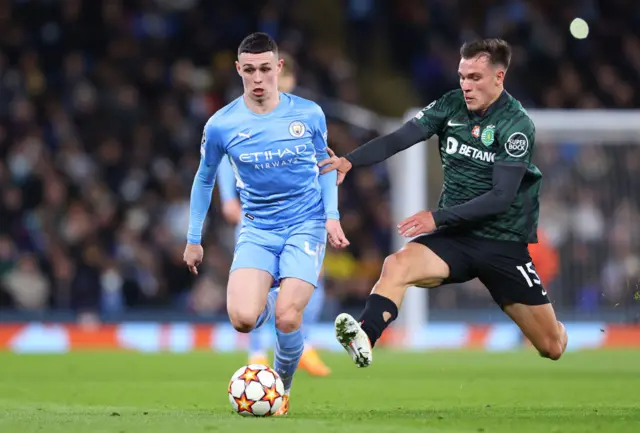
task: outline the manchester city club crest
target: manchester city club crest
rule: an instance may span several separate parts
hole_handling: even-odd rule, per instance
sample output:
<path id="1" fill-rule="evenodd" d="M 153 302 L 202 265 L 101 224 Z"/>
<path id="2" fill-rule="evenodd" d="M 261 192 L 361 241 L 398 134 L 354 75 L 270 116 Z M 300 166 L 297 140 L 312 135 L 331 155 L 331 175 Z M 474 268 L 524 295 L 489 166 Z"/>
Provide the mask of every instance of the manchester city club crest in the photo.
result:
<path id="1" fill-rule="evenodd" d="M 289 131 L 292 136 L 296 137 L 300 137 L 304 135 L 306 129 L 303 123 L 299 121 L 294 121 L 290 124 L 289 129 Z"/>
<path id="2" fill-rule="evenodd" d="M 485 146 L 489 146 L 493 144 L 495 135 L 495 125 L 488 125 L 484 130 L 481 135 L 481 141 Z"/>

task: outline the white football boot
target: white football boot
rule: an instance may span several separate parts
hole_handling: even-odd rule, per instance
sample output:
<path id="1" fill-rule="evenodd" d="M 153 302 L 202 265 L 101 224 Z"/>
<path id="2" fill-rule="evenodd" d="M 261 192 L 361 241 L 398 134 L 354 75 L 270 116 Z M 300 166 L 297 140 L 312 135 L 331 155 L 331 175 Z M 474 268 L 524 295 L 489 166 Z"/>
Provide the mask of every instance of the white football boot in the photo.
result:
<path id="1" fill-rule="evenodd" d="M 372 362 L 372 349 L 370 341 L 367 335 L 362 329 L 359 323 L 349 314 L 343 313 L 338 315 L 335 321 L 335 328 L 336 338 L 350 355 L 355 364 L 359 367 L 368 367 Z"/>

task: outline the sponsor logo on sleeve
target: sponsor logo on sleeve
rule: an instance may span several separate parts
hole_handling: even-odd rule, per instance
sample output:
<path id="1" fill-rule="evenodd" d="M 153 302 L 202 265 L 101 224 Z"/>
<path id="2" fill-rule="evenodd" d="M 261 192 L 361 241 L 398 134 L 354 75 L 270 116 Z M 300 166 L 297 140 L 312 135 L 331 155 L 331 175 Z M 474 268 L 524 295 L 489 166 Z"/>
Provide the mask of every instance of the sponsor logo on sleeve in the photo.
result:
<path id="1" fill-rule="evenodd" d="M 509 137 L 505 143 L 505 149 L 507 153 L 511 156 L 515 158 L 519 158 L 527 154 L 529 145 L 527 136 L 521 132 L 516 132 Z"/>

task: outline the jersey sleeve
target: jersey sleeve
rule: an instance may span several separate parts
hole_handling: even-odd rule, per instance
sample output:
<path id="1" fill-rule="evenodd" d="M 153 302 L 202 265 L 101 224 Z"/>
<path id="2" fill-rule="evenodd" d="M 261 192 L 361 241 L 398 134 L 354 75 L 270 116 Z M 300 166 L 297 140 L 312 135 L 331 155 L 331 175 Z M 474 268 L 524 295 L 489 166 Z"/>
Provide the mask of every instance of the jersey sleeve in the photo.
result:
<path id="1" fill-rule="evenodd" d="M 422 129 L 426 139 L 441 132 L 448 118 L 450 118 L 453 110 L 452 104 L 453 104 L 451 93 L 447 93 L 440 98 L 432 102 L 417 113 L 411 120 L 414 123 Z"/>
<path id="2" fill-rule="evenodd" d="M 237 199 L 238 196 L 236 188 L 236 179 L 229 159 L 223 157 L 220 164 L 217 175 L 218 187 L 221 201 L 226 202 L 230 200 Z"/>
<path id="3" fill-rule="evenodd" d="M 201 240 L 201 235 L 205 219 L 209 209 L 217 170 L 224 154 L 224 148 L 217 130 L 211 119 L 204 127 L 200 150 L 201 157 L 199 167 L 193 182 L 190 199 L 190 213 L 188 230 L 187 235 L 187 242 L 191 244 L 200 244 Z"/>
<path id="4" fill-rule="evenodd" d="M 319 176 L 319 181 L 321 189 L 326 219 L 339 219 L 338 200 L 337 171 L 333 171 Z M 316 156 L 318 162 L 330 157 L 327 150 L 328 144 L 328 132 L 325 114 L 319 106 L 317 106 L 313 116 L 313 136 L 312 140 L 315 148 Z"/>
<path id="5" fill-rule="evenodd" d="M 505 162 L 518 164 L 529 165 L 532 158 L 532 152 L 535 141 L 535 126 L 532 121 L 528 116 L 523 115 L 509 121 L 502 130 L 498 130 L 496 136 L 498 143 L 498 147 L 496 150 L 495 162 Z"/>
<path id="6" fill-rule="evenodd" d="M 215 124 L 215 118 L 211 118 L 207 123 L 203 129 L 203 133 L 201 141 L 201 146 L 200 150 L 201 156 L 201 161 L 208 166 L 215 166 L 215 170 L 217 171 L 219 165 L 225 153 L 224 147 L 218 129 Z"/>

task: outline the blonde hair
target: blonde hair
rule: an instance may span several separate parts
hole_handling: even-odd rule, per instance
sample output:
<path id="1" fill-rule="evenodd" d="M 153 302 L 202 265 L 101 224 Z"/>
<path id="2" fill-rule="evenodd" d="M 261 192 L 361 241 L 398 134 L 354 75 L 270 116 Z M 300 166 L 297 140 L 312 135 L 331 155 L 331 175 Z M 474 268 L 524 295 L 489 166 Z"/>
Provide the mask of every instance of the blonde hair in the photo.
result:
<path id="1" fill-rule="evenodd" d="M 285 52 L 279 52 L 279 57 L 284 60 L 284 63 L 281 74 L 285 75 L 296 75 L 297 65 L 295 61 L 292 56 Z"/>

